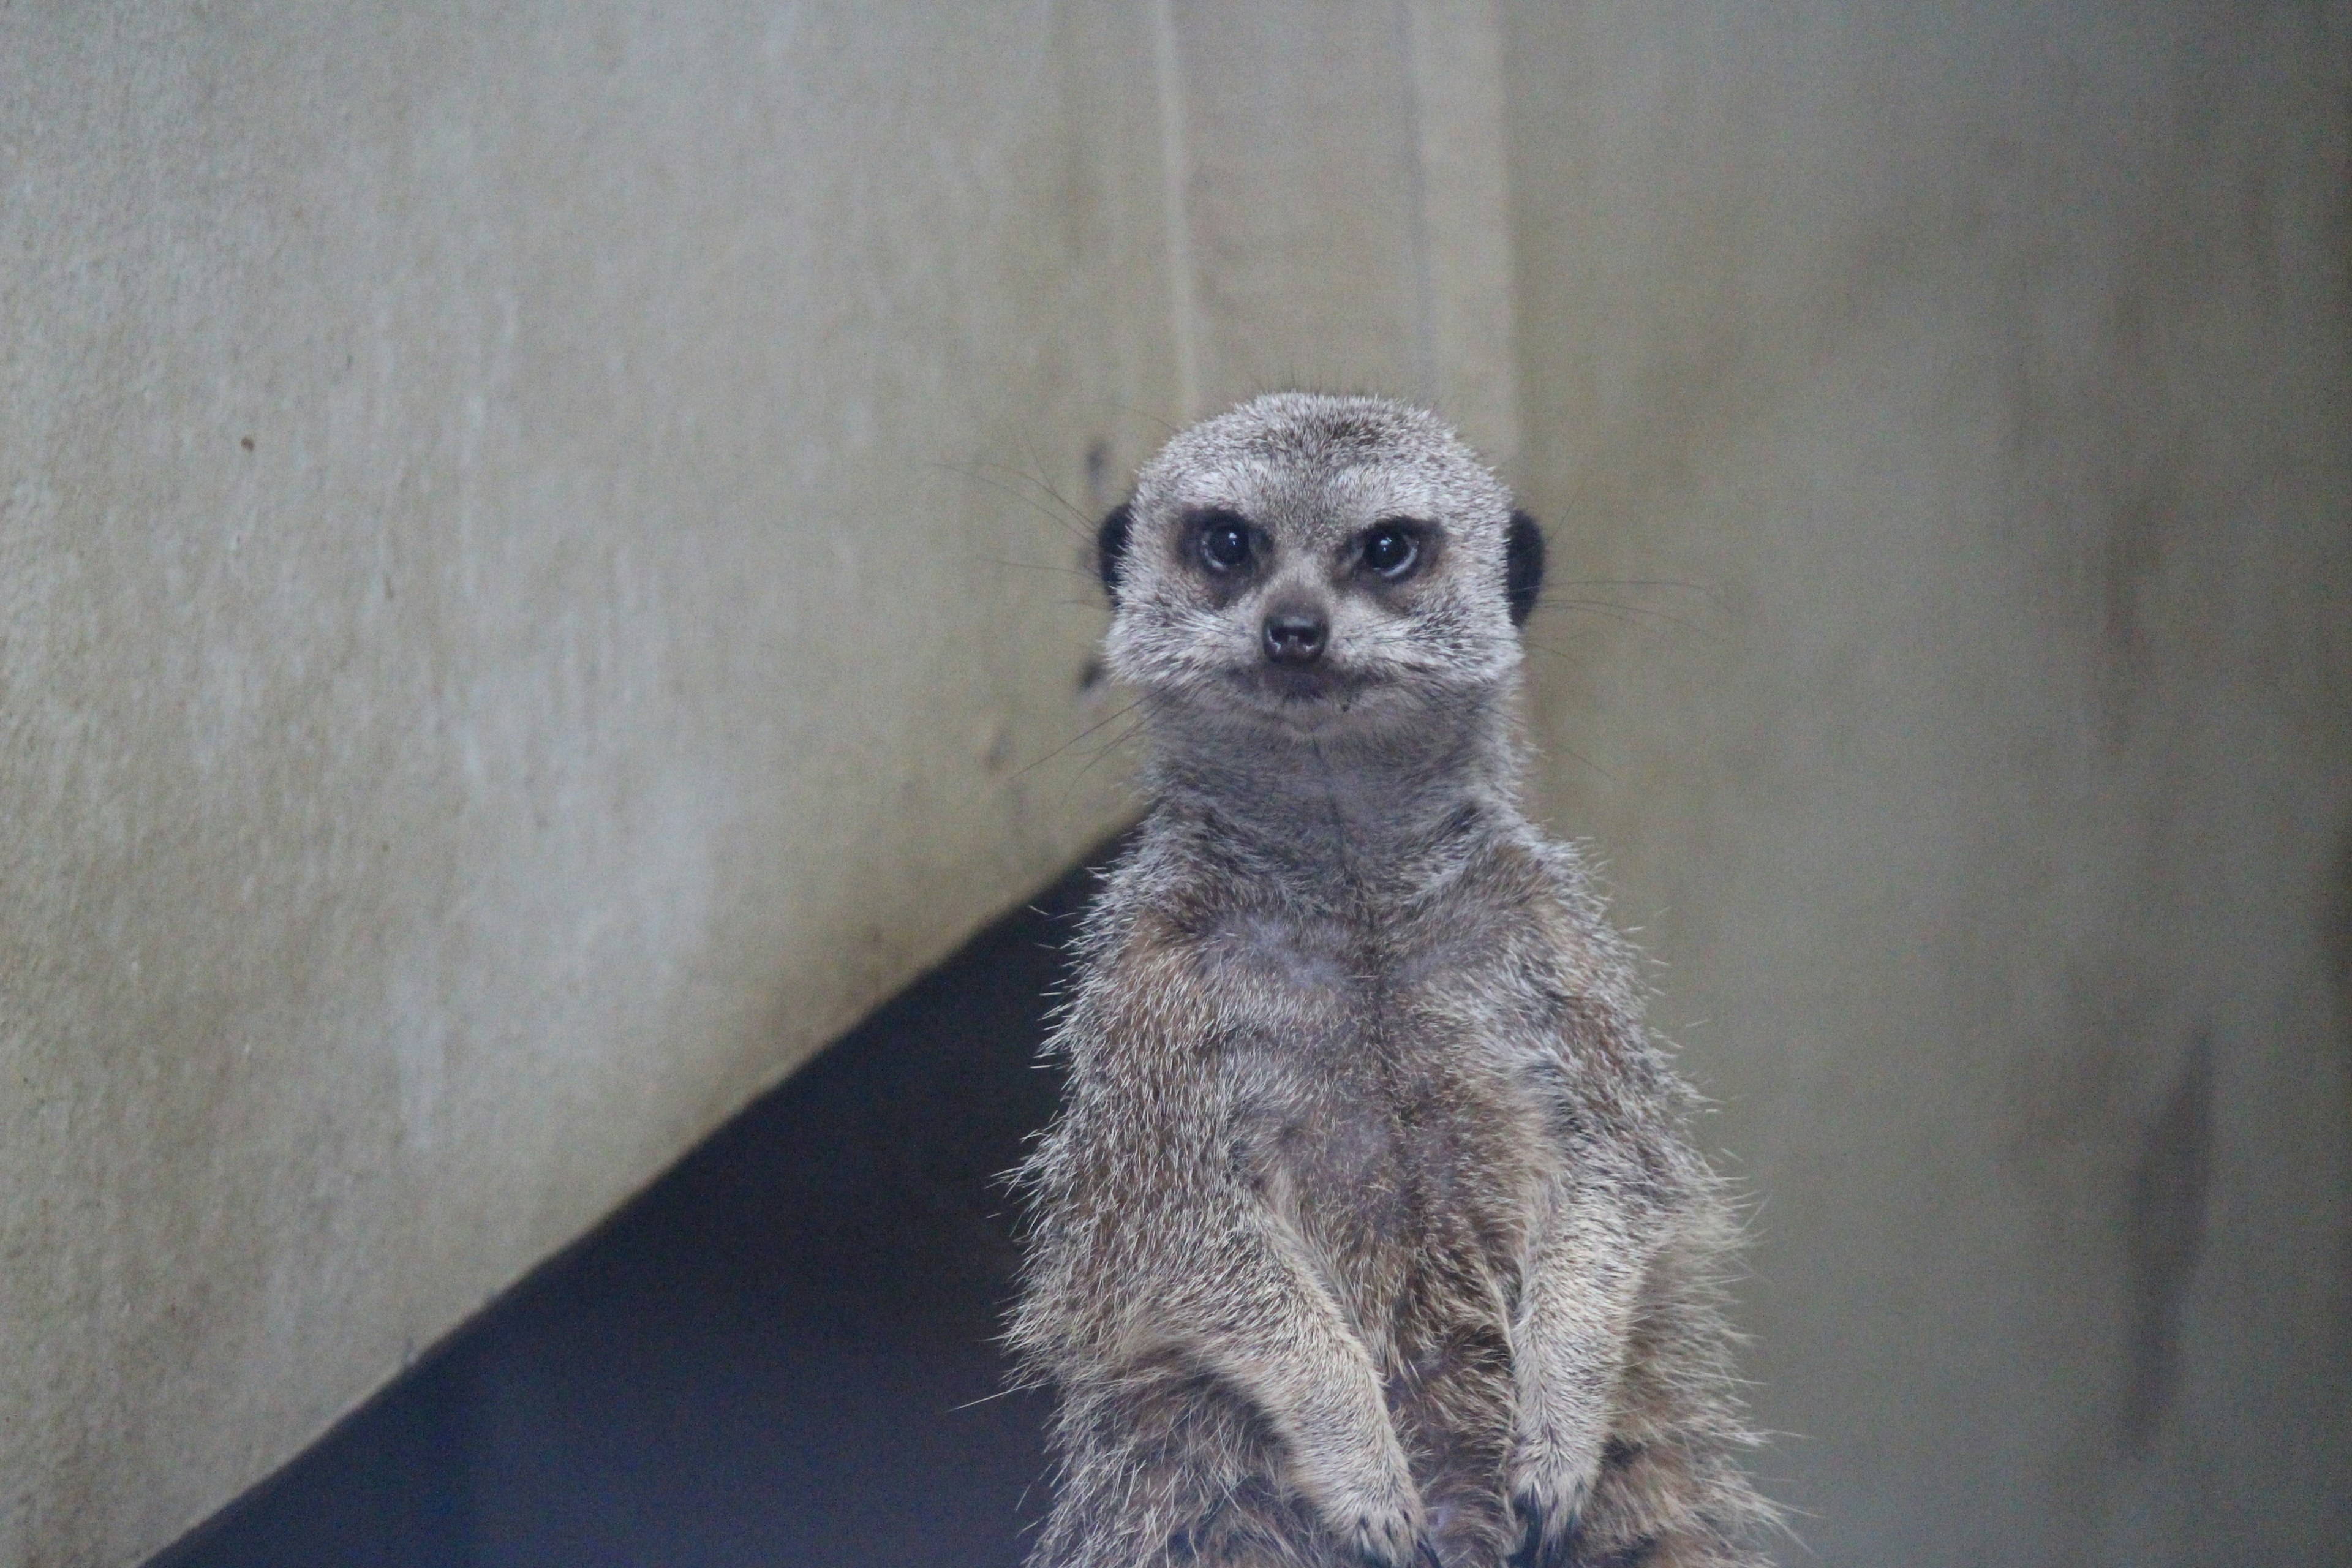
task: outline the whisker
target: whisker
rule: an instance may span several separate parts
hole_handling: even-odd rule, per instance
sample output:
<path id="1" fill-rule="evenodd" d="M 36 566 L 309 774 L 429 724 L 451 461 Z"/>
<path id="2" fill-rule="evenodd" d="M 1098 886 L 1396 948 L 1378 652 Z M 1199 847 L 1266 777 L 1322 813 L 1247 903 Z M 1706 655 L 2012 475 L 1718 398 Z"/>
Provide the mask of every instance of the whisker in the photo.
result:
<path id="1" fill-rule="evenodd" d="M 1132 712 L 1142 704 L 1144 698 L 1139 697 L 1135 700 L 1084 730 L 1053 751 L 1017 770 L 1013 776 L 1019 777 L 1062 755 L 1097 731 Z"/>
<path id="2" fill-rule="evenodd" d="M 1087 775 L 1103 758 L 1123 748 L 1140 732 L 1149 718 L 1145 714 L 1111 740 L 1097 749 L 1095 752 L 1072 778 L 1056 805 L 1057 811 L 1066 807 L 1069 800 Z"/>
<path id="3" fill-rule="evenodd" d="M 1712 589 L 1702 584 L 1673 579 L 1559 579 L 1559 584 L 1574 587 L 1643 587 L 1669 588 L 1696 593 L 1720 605 L 1720 596 Z"/>
<path id="4" fill-rule="evenodd" d="M 1181 433 L 1183 427 L 1173 424 L 1160 416 L 1129 404 L 1114 401 L 1109 405 L 1117 411 L 1156 426 L 1171 437 Z"/>
<path id="5" fill-rule="evenodd" d="M 1098 521 L 1089 518 L 1087 512 L 1061 494 L 1051 483 L 1042 479 L 1033 478 L 1032 481 L 1055 500 L 1067 512 L 1087 529 L 1090 537 Z"/>
<path id="6" fill-rule="evenodd" d="M 1052 499 L 1091 539 L 1098 521 L 1083 509 L 1076 506 L 1060 492 L 1050 480 L 1044 477 L 1049 471 L 1034 447 L 1025 437 L 1023 444 L 1024 457 L 1029 466 L 1023 477 L 1032 485 Z"/>
<path id="7" fill-rule="evenodd" d="M 1662 621 L 1711 641 L 1722 641 L 1720 635 L 1685 617 L 1667 612 L 1603 601 L 1575 599 L 1546 598 L 1541 604 L 1611 616 L 1638 625 L 1641 617 Z"/>
<path id="8" fill-rule="evenodd" d="M 1564 649 L 1522 637 L 1522 647 L 1526 651 L 1538 653 L 1572 666 L 1580 663 Z"/>
<path id="9" fill-rule="evenodd" d="M 935 465 L 970 481 L 982 485 L 1045 517 L 1082 542 L 1091 545 L 1093 542 L 1093 526 L 1077 514 L 1076 522 L 1058 514 L 1036 498 L 982 472 L 980 466 L 967 467 L 943 461 Z M 1018 470 L 1007 468 L 1001 465 L 986 465 L 1025 479 Z"/>
<path id="10" fill-rule="evenodd" d="M 948 1407 L 948 1413 L 952 1414 L 971 1410 L 986 1404 L 1006 1397 L 1019 1390 L 1012 1388 L 1005 1388 L 972 1400 Z"/>
<path id="11" fill-rule="evenodd" d="M 1563 746 L 1556 748 L 1561 753 L 1589 768 L 1613 786 L 1622 787 L 1622 781 L 1591 759 L 1570 748 Z"/>
<path id="12" fill-rule="evenodd" d="M 1013 569 L 1073 576 L 1091 582 L 1098 581 L 1094 574 L 1076 567 L 1055 566 L 1041 563 L 991 557 L 977 557 L 980 563 Z"/>
<path id="13" fill-rule="evenodd" d="M 1140 733 L 1148 721 L 1148 714 L 1139 717 L 1121 733 L 1099 748 L 1074 777 L 1071 787 L 1073 791 L 1088 772 L 1106 756 L 1124 746 Z"/>

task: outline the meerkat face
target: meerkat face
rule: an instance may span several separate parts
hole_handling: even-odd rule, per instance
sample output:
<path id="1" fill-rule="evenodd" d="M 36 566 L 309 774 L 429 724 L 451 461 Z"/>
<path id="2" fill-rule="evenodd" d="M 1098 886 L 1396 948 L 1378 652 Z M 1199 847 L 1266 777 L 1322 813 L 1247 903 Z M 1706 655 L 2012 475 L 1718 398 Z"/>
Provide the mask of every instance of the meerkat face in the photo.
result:
<path id="1" fill-rule="evenodd" d="M 1106 658 L 1112 672 L 1159 698 L 1247 728 L 1308 735 L 1382 732 L 1490 691 L 1507 680 L 1521 658 L 1517 633 L 1541 585 L 1542 534 L 1477 458 L 1431 414 L 1381 399 L 1284 394 L 1262 397 L 1183 432 L 1139 473 L 1133 499 L 1105 520 L 1098 542 L 1099 570 L 1115 605 Z"/>

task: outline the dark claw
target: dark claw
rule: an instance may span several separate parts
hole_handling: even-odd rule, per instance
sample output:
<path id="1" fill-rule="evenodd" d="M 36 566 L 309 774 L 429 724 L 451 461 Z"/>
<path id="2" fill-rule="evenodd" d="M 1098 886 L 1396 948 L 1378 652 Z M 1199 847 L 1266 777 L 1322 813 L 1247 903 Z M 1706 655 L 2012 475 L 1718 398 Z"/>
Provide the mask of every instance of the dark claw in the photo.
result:
<path id="1" fill-rule="evenodd" d="M 1521 1497 L 1513 1499 L 1515 1507 L 1523 1522 L 1521 1541 L 1507 1560 L 1507 1568 L 1540 1568 L 1545 1559 L 1545 1521 L 1541 1508 L 1532 1500 Z"/>
<path id="2" fill-rule="evenodd" d="M 1424 1534 L 1417 1542 L 1412 1557 L 1413 1568 L 1444 1568 L 1444 1564 L 1429 1538 Z M 1387 1560 L 1376 1556 L 1368 1550 L 1359 1552 L 1361 1561 L 1370 1568 L 1390 1568 Z"/>

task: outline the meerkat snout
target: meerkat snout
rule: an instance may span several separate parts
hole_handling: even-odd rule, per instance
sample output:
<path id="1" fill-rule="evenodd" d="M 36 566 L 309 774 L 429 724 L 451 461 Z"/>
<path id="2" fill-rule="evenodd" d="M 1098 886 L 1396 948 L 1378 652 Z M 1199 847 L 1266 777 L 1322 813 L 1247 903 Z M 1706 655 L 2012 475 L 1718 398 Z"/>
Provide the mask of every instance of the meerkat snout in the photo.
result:
<path id="1" fill-rule="evenodd" d="M 1262 639 L 1265 658 L 1276 665 L 1301 668 L 1316 663 L 1322 655 L 1328 638 L 1328 619 L 1318 606 L 1290 604 L 1275 606 L 1263 624 Z"/>

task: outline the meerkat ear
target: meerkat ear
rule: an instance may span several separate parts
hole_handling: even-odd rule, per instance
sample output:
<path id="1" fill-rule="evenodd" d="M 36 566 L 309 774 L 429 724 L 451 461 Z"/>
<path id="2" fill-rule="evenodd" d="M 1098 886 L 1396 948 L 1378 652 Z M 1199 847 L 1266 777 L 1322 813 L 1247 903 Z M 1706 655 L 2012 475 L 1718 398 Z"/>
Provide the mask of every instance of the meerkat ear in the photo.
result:
<path id="1" fill-rule="evenodd" d="M 1097 574 L 1115 608 L 1118 605 L 1120 594 L 1120 581 L 1129 542 L 1131 521 L 1131 507 L 1122 503 L 1108 514 L 1098 527 L 1096 542 L 1096 563 Z"/>
<path id="2" fill-rule="evenodd" d="M 1506 595 L 1512 625 L 1523 626 L 1531 614 L 1539 597 L 1545 568 L 1545 544 L 1541 530 L 1535 519 L 1522 510 L 1511 513 L 1506 538 Z"/>

